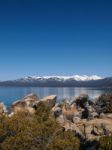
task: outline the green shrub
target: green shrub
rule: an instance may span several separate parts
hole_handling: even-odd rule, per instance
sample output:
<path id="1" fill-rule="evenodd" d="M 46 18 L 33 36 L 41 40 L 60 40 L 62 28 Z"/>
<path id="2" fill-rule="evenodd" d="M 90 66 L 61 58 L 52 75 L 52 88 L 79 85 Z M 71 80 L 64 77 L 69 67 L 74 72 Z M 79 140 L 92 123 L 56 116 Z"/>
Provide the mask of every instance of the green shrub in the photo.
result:
<path id="1" fill-rule="evenodd" d="M 64 131 L 66 132 L 61 132 L 60 134 L 56 135 L 51 143 L 48 148 L 48 150 L 79 150 L 79 148 L 80 144 L 79 139 L 74 136 L 73 132 L 69 131 Z"/>
<path id="2" fill-rule="evenodd" d="M 99 150 L 112 150 L 112 135 L 110 136 L 101 137 L 99 141 Z"/>
<path id="3" fill-rule="evenodd" d="M 52 150 L 57 150 L 57 146 L 59 146 L 59 149 L 62 150 L 66 147 L 66 150 L 71 150 L 77 148 L 76 150 L 78 150 L 79 144 L 79 140 L 70 132 L 63 132 L 62 127 L 51 117 L 50 112 L 50 108 L 43 103 L 41 101 L 36 108 L 36 113 L 34 114 L 30 114 L 30 113 L 26 111 L 20 112 L 17 114 L 16 114 L 9 118 L 10 117 L 1 116 L 0 119 L 0 150 L 45 150 L 49 149 L 48 150 L 54 149 Z M 58 132 L 58 136 L 57 134 Z"/>
<path id="4" fill-rule="evenodd" d="M 50 107 L 46 106 L 43 102 L 40 101 L 36 107 L 35 105 L 35 112 L 37 119 L 41 122 L 43 122 L 49 119 L 50 115 Z"/>

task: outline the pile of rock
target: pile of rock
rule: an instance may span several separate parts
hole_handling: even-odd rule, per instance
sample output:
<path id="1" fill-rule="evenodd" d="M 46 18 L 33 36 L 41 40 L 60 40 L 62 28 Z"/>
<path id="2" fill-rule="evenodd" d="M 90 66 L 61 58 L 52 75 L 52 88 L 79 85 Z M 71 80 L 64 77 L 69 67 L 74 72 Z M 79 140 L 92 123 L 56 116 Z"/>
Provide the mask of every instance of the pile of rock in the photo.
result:
<path id="1" fill-rule="evenodd" d="M 82 95 L 78 97 L 70 103 L 69 103 L 66 101 L 64 101 L 64 102 L 60 104 L 56 104 L 54 108 L 52 110 L 55 117 L 56 118 L 57 118 L 61 115 L 63 115 L 66 120 L 70 120 L 71 122 L 75 122 L 74 123 L 83 119 L 92 119 L 100 117 L 98 116 L 100 115 L 96 112 L 95 105 L 92 101 L 91 103 L 87 95 Z"/>
<path id="2" fill-rule="evenodd" d="M 106 94 L 105 97 L 105 101 L 103 98 L 102 102 L 103 100 L 104 105 L 100 105 L 101 99 L 101 97 L 100 96 L 96 103 L 89 100 L 88 95 L 80 95 L 80 96 L 76 98 L 70 103 L 67 102 L 67 100 L 60 104 L 56 104 L 52 109 L 52 113 L 53 115 L 56 119 L 65 129 L 66 130 L 73 130 L 77 136 L 78 135 L 82 139 L 88 141 L 98 140 L 100 136 L 110 135 L 108 134 L 112 133 L 112 113 L 107 114 L 108 111 L 104 111 L 107 110 L 108 110 L 108 105 L 106 104 L 106 106 L 104 107 L 105 103 L 109 103 L 110 104 L 111 104 L 112 98 L 109 94 L 106 99 Z M 103 109 L 105 110 L 101 109 L 100 108 L 105 108 Z M 108 102 L 106 101 L 108 98 Z M 100 109 L 101 111 L 98 110 Z M 102 97 L 104 98 L 104 96 Z M 110 109 L 110 106 L 109 107 Z"/>

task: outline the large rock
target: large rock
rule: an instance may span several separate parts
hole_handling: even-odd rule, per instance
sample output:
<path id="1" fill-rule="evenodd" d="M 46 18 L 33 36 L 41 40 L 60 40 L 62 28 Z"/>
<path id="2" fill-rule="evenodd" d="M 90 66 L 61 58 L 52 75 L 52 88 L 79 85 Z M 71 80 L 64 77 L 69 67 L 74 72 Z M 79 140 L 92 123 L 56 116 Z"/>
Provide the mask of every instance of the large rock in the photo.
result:
<path id="1" fill-rule="evenodd" d="M 62 107 L 62 114 L 65 116 L 67 120 L 69 120 L 73 122 L 73 118 L 75 117 L 79 117 L 80 115 L 80 114 L 77 108 L 74 104 L 70 105 L 69 103 L 64 103 Z"/>
<path id="2" fill-rule="evenodd" d="M 49 95 L 51 96 L 47 96 L 42 99 L 41 99 L 44 103 L 50 107 L 54 107 L 56 103 L 57 96 L 55 95 Z"/>
<path id="3" fill-rule="evenodd" d="M 87 104 L 88 100 L 88 95 L 84 94 L 80 95 L 78 98 L 77 96 L 73 102 L 72 100 L 71 106 L 74 102 L 77 106 L 78 107 L 85 108 Z"/>
<path id="4" fill-rule="evenodd" d="M 63 125 L 63 126 L 65 129 L 65 131 L 72 130 L 70 131 L 74 131 L 75 135 L 81 137 L 79 138 L 84 139 L 85 138 L 83 133 L 76 124 L 69 122 L 71 121 L 66 121 Z"/>
<path id="5" fill-rule="evenodd" d="M 62 126 L 68 121 L 66 119 L 62 114 L 56 118 L 56 121 Z"/>
<path id="6" fill-rule="evenodd" d="M 100 119 L 101 118 L 105 119 L 108 118 L 112 119 L 112 113 L 101 113 L 100 115 Z"/>
<path id="7" fill-rule="evenodd" d="M 82 94 L 84 95 L 80 95 L 80 96 L 75 98 L 75 100 L 71 102 L 71 106 L 72 105 L 74 104 L 77 108 L 77 110 L 78 110 L 80 114 L 80 118 L 83 119 L 88 119 L 86 118 L 91 119 L 93 119 L 99 117 L 99 115 L 96 111 L 95 107 L 95 103 L 90 100 L 89 101 L 88 95 L 84 94 L 86 95 Z"/>
<path id="8" fill-rule="evenodd" d="M 90 142 L 100 140 L 98 139 L 102 136 L 106 136 L 111 134 L 109 133 L 112 133 L 112 119 L 108 118 L 101 119 L 97 118 L 92 120 L 83 119 L 75 118 L 73 119 L 77 119 L 73 123 L 65 118 L 64 117 L 62 114 L 59 118 L 58 116 L 58 124 L 59 122 L 61 126 L 64 127 L 66 131 L 69 130 L 75 131 L 75 134 L 80 137 L 87 142 L 87 141 Z"/>
<path id="9" fill-rule="evenodd" d="M 12 112 L 16 113 L 20 111 L 26 110 L 30 112 L 31 113 L 35 112 L 34 111 L 34 110 L 33 106 L 39 101 L 39 98 L 37 97 L 38 96 L 32 93 L 26 96 L 21 100 L 16 101 L 12 104 L 11 108 Z"/>
<path id="10" fill-rule="evenodd" d="M 39 101 L 39 99 L 36 94 L 32 93 L 28 95 L 23 98 L 23 101 L 26 102 L 26 103 L 28 106 L 32 106 L 36 103 L 35 102 Z"/>
<path id="11" fill-rule="evenodd" d="M 104 118 L 106 119 L 95 119 L 84 122 L 83 123 L 83 119 L 81 124 L 80 122 L 80 126 L 78 123 L 78 126 L 82 133 L 84 133 L 86 141 L 90 141 L 97 140 L 102 136 L 105 136 L 110 134 L 111 132 L 112 134 L 112 119 L 106 118 L 108 119 Z"/>
<path id="12" fill-rule="evenodd" d="M 62 113 L 62 108 L 58 106 L 60 105 L 58 104 L 56 104 L 51 110 L 52 114 L 55 118 L 59 117 Z"/>
<path id="13" fill-rule="evenodd" d="M 80 123 L 81 121 L 82 120 L 78 117 L 76 116 L 74 117 L 73 118 L 73 123 Z"/>
<path id="14" fill-rule="evenodd" d="M 100 96 L 96 102 L 96 109 L 99 113 L 103 113 L 101 112 L 106 113 L 112 113 L 112 94 L 104 94 Z"/>
<path id="15" fill-rule="evenodd" d="M 99 116 L 99 115 L 96 111 L 92 105 L 88 105 L 90 106 L 87 106 L 88 114 L 88 118 L 91 119 L 98 118 Z"/>

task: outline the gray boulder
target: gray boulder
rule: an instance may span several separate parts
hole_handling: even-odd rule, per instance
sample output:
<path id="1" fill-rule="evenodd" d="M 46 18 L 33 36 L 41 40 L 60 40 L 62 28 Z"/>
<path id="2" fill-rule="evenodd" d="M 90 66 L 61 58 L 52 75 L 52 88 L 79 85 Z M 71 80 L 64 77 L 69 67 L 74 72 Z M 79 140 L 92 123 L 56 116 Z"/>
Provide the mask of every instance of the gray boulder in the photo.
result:
<path id="1" fill-rule="evenodd" d="M 80 95 L 79 97 L 75 98 L 75 99 L 71 104 L 71 106 L 74 102 L 77 106 L 78 107 L 85 108 L 87 104 L 88 100 L 88 95 L 84 94 Z"/>
<path id="2" fill-rule="evenodd" d="M 97 100 L 95 104 L 96 104 L 96 110 L 100 113 L 112 113 L 112 94 L 104 94 L 100 96 Z"/>

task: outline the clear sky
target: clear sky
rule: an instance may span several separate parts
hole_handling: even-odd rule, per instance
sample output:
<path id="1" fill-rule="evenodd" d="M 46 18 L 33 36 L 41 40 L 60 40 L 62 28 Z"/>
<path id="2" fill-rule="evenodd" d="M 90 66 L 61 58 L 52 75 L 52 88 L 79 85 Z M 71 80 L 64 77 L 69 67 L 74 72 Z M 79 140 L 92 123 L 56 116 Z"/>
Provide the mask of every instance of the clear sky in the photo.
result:
<path id="1" fill-rule="evenodd" d="M 75 74 L 84 75 L 84 74 L 89 75 L 96 74 L 102 76 L 112 76 L 112 0 L 46 0 L 1 0 L 0 3 L 0 80 L 14 79 L 25 76 L 30 75 L 71 75 Z"/>

